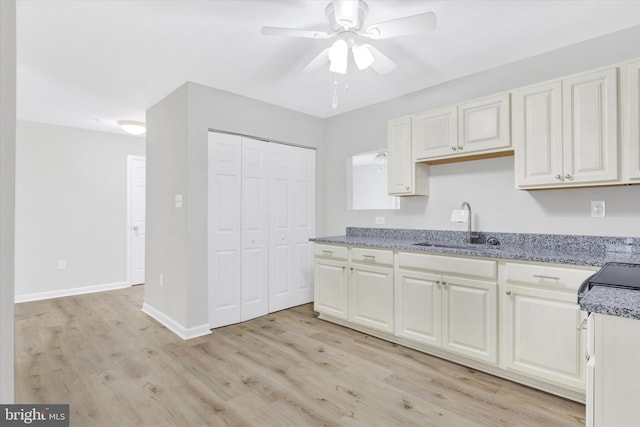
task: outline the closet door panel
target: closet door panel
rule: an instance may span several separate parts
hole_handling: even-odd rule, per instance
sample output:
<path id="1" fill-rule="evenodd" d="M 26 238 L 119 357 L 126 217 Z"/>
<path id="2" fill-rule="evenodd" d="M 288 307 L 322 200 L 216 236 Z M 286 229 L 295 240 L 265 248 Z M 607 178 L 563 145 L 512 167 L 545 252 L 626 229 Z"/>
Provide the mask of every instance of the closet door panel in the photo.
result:
<path id="1" fill-rule="evenodd" d="M 241 191 L 242 203 L 241 215 L 242 221 L 241 299 L 241 320 L 245 321 L 268 313 L 269 263 L 268 259 L 269 215 L 269 185 L 268 178 L 270 158 L 267 148 L 269 144 L 265 142 L 242 137 L 242 187 Z"/>
<path id="2" fill-rule="evenodd" d="M 241 182 L 242 158 L 240 137 L 226 134 L 209 133 L 208 148 L 209 163 L 208 182 L 208 240 L 209 244 L 208 259 L 208 290 L 209 321 L 211 328 L 241 321 L 241 294 L 240 289 L 241 267 L 241 219 L 238 213 L 241 208 Z"/>
<path id="3" fill-rule="evenodd" d="M 315 151 L 286 145 L 273 144 L 273 165 L 271 176 L 270 281 L 269 311 L 275 311 L 313 301 L 313 280 L 312 248 L 308 239 L 315 234 Z"/>

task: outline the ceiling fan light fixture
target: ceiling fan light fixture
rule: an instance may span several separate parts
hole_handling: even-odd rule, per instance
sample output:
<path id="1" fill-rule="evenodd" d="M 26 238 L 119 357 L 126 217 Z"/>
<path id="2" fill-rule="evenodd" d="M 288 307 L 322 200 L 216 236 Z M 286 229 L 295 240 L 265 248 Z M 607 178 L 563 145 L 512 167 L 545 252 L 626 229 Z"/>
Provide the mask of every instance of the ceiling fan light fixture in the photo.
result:
<path id="1" fill-rule="evenodd" d="M 333 2 L 335 17 L 336 22 L 341 26 L 348 29 L 353 28 L 358 26 L 358 20 L 359 0 L 342 0 L 340 1 L 335 1 Z"/>
<path id="2" fill-rule="evenodd" d="M 119 123 L 118 124 L 124 132 L 134 135 L 143 135 L 146 131 L 146 126 L 144 122 L 129 120 L 120 120 L 116 122 Z"/>
<path id="3" fill-rule="evenodd" d="M 359 70 L 365 70 L 374 63 L 374 57 L 369 48 L 365 45 L 354 45 L 352 49 L 353 58 Z"/>
<path id="4" fill-rule="evenodd" d="M 329 58 L 331 63 L 330 67 L 330 71 L 341 74 L 346 74 L 348 57 L 348 45 L 346 41 L 342 39 L 335 41 L 329 51 Z"/>

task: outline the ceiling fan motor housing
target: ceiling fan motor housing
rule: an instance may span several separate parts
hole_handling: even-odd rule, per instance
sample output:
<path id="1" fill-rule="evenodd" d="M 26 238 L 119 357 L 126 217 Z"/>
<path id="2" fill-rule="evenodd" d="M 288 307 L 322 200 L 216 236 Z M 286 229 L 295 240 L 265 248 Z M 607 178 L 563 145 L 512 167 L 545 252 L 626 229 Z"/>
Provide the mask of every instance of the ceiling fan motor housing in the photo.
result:
<path id="1" fill-rule="evenodd" d="M 346 17 L 341 21 L 338 20 L 336 16 L 336 8 L 333 2 L 329 3 L 325 11 L 325 13 L 330 23 L 332 30 L 339 33 L 345 30 L 350 30 L 353 32 L 360 30 L 363 26 L 368 13 L 368 5 L 362 0 L 358 0 L 357 17 Z"/>

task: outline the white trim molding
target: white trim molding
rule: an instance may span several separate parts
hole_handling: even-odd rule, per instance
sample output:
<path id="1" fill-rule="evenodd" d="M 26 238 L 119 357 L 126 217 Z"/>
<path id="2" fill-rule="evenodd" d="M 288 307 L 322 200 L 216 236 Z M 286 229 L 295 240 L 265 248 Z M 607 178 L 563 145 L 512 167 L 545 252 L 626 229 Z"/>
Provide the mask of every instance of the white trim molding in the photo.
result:
<path id="1" fill-rule="evenodd" d="M 212 332 L 209 324 L 204 324 L 189 328 L 186 328 L 174 320 L 147 303 L 143 303 L 142 312 L 148 315 L 177 335 L 184 340 L 188 340 L 213 333 Z"/>
<path id="2" fill-rule="evenodd" d="M 19 303 L 42 300 L 63 297 L 114 290 L 130 287 L 129 281 L 120 282 L 84 287 L 72 288 L 52 291 L 40 292 L 28 294 L 15 295 L 14 302 Z"/>

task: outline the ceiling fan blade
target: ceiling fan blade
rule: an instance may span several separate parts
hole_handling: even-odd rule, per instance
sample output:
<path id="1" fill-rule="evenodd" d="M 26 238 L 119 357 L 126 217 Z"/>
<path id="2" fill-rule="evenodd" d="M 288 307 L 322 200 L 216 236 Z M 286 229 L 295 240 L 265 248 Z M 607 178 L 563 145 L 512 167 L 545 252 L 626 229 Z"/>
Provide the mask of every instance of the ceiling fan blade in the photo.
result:
<path id="1" fill-rule="evenodd" d="M 371 45 L 367 44 L 363 44 L 370 50 L 374 58 L 374 62 L 370 66 L 373 70 L 379 74 L 383 75 L 388 73 L 394 70 L 398 65 L 395 63 L 385 55 L 383 54 L 377 49 Z"/>
<path id="2" fill-rule="evenodd" d="M 436 15 L 432 12 L 422 14 L 414 15 L 387 21 L 371 25 L 365 31 L 363 34 L 373 39 L 380 39 L 431 32 L 435 30 L 437 25 Z"/>
<path id="3" fill-rule="evenodd" d="M 261 35 L 272 36 L 293 37 L 298 38 L 325 39 L 330 37 L 334 34 L 329 34 L 325 31 L 296 29 L 273 27 L 262 27 L 261 31 Z"/>
<path id="4" fill-rule="evenodd" d="M 303 72 L 312 72 L 326 66 L 330 61 L 329 56 L 329 52 L 330 48 L 326 48 L 317 55 L 312 61 L 307 64 L 303 70 Z"/>

